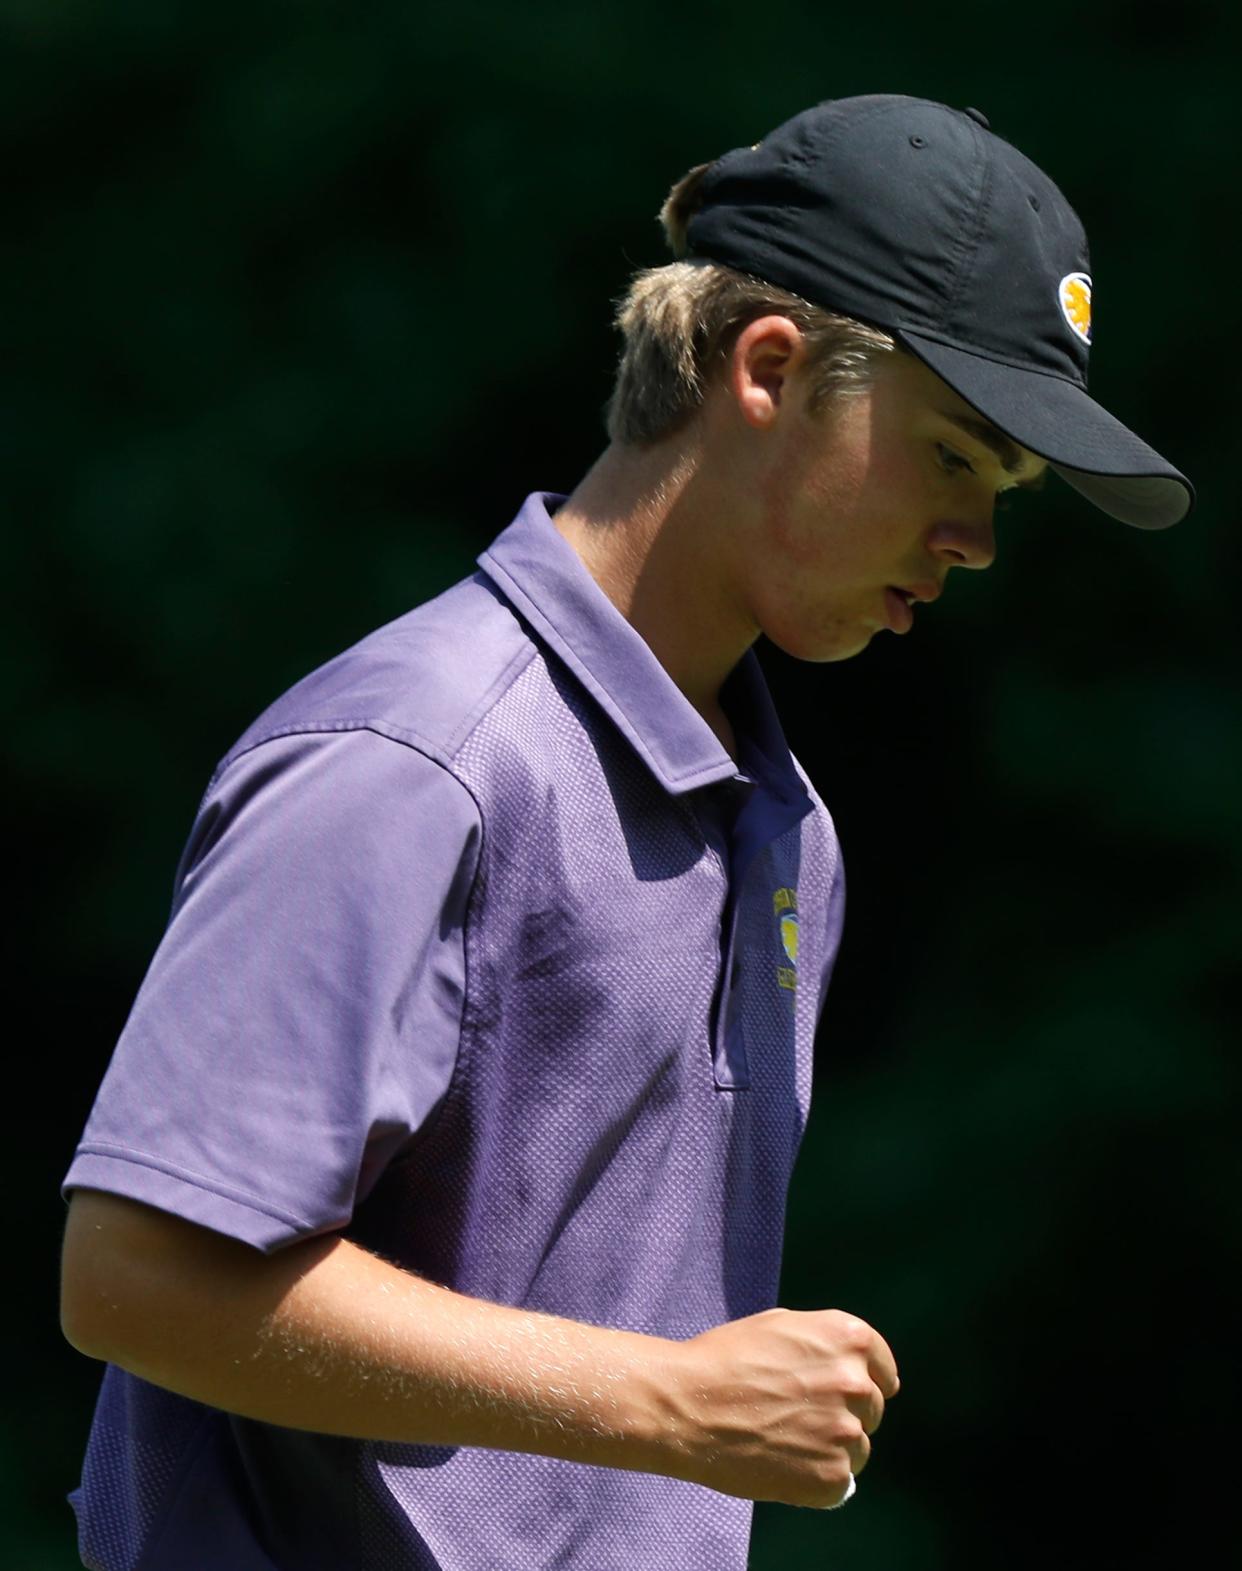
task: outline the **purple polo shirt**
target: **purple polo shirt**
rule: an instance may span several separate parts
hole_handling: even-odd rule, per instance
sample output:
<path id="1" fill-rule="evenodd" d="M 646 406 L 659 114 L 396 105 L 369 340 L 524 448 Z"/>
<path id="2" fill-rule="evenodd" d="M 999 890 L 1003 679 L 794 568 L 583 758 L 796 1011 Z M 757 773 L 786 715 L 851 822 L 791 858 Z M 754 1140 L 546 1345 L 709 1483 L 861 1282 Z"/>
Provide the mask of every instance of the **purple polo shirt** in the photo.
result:
<path id="1" fill-rule="evenodd" d="M 736 765 L 642 640 L 602 593 L 548 515 L 564 498 L 536 492 L 461 583 L 369 636 L 292 687 L 249 728 L 212 774 L 179 867 L 169 923 L 117 1044 L 65 1181 L 137 1198 L 268 1252 L 333 1232 L 466 1295 L 679 1340 L 775 1304 L 787 1185 L 809 1109 L 813 1037 L 840 935 L 844 885 L 831 820 L 788 750 L 753 651 L 736 666 L 721 695 L 740 744 Z M 190 1401 L 106 1364 L 74 1507 L 83 1564 L 105 1571 L 664 1571 L 733 1571 L 746 1565 L 751 1502 L 668 1478 L 491 1449 L 364 1442 L 260 1423 Z"/>

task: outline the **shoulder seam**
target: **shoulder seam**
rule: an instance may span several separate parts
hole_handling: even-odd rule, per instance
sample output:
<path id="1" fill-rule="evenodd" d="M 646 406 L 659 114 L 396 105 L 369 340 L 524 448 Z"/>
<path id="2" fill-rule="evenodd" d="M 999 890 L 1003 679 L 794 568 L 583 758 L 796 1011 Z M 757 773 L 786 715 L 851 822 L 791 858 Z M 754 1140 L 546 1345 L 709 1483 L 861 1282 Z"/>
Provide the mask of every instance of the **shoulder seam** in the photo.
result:
<path id="1" fill-rule="evenodd" d="M 446 758 L 454 757 L 487 714 L 539 653 L 538 645 L 526 634 L 523 644 L 501 671 L 476 704 L 446 741 Z"/>
<path id="2" fill-rule="evenodd" d="M 428 739 L 414 731 L 370 718 L 345 716 L 293 722 L 267 731 L 242 746 L 232 749 L 219 761 L 208 783 L 208 793 L 228 769 L 250 753 L 269 743 L 300 735 L 341 734 L 353 731 L 368 731 L 418 752 L 451 773 L 446 756 Z"/>
<path id="3" fill-rule="evenodd" d="M 538 652 L 536 646 L 528 642 L 506 665 L 493 683 L 441 747 L 418 731 L 366 716 L 342 716 L 292 722 L 266 731 L 243 746 L 230 750 L 219 760 L 206 786 L 204 798 L 210 793 L 226 770 L 246 755 L 270 742 L 298 735 L 331 734 L 365 730 L 416 751 L 441 767 L 469 791 L 452 765 L 453 758 L 490 709 Z"/>

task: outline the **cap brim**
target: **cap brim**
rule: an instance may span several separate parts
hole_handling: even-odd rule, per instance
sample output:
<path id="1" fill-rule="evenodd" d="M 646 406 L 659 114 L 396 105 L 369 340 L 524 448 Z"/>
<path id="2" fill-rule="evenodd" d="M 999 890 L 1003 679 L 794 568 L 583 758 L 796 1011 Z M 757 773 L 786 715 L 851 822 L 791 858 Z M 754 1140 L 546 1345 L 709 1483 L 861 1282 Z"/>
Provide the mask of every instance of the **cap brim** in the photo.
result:
<path id="1" fill-rule="evenodd" d="M 1002 433 L 1048 463 L 1070 485 L 1108 515 L 1136 528 L 1159 530 L 1178 523 L 1190 512 L 1196 496 L 1188 479 L 1093 400 L 1083 389 L 1062 378 L 995 362 L 904 328 L 895 330 L 895 336 Z"/>

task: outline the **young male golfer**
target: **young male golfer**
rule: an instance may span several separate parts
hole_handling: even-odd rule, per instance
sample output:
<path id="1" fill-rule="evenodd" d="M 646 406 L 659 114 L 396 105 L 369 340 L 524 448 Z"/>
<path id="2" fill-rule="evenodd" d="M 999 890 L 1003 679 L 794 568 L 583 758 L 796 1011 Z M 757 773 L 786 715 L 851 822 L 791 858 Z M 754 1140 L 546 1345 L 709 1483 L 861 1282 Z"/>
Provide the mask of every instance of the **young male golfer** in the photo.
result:
<path id="1" fill-rule="evenodd" d="M 117 1571 L 724 1571 L 744 1567 L 754 1498 L 829 1508 L 849 1497 L 899 1375 L 884 1337 L 848 1312 L 775 1309 L 786 1189 L 808 1111 L 813 1039 L 842 926 L 843 880 L 831 818 L 788 751 L 752 648 L 760 634 L 805 661 L 847 659 L 884 628 L 903 634 L 953 570 L 991 563 L 995 498 L 1052 468 L 1116 519 L 1148 529 L 1174 524 L 1192 502 L 1187 480 L 1086 395 L 1091 289 L 1083 229 L 1053 183 L 970 111 L 897 96 L 824 103 L 679 182 L 662 214 L 680 262 L 637 275 L 618 317 L 625 339 L 605 453 L 569 498 L 535 492 L 463 582 L 347 650 L 282 696 L 227 753 L 210 781 L 178 871 L 175 905 L 68 1172 L 62 1320 L 71 1344 L 107 1364 L 75 1505 L 84 1564 Z"/>

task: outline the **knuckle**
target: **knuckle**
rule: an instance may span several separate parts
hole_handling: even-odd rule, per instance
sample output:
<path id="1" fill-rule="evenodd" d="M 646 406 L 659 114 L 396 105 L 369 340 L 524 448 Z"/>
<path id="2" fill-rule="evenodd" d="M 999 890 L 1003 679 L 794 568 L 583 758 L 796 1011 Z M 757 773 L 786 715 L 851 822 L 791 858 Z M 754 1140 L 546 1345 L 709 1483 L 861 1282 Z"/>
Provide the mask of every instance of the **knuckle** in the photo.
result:
<path id="1" fill-rule="evenodd" d="M 834 1464 L 820 1469 L 817 1478 L 817 1487 L 813 1503 L 820 1508 L 835 1506 L 848 1486 L 851 1470 L 848 1465 Z"/>
<path id="2" fill-rule="evenodd" d="M 859 1350 L 869 1347 L 872 1340 L 872 1331 L 869 1325 L 859 1317 L 844 1312 L 841 1317 L 840 1332 L 847 1345 Z"/>
<path id="3" fill-rule="evenodd" d="M 834 1429 L 833 1438 L 834 1442 L 843 1446 L 852 1446 L 866 1442 L 865 1430 L 860 1422 L 847 1419 L 837 1424 Z"/>

